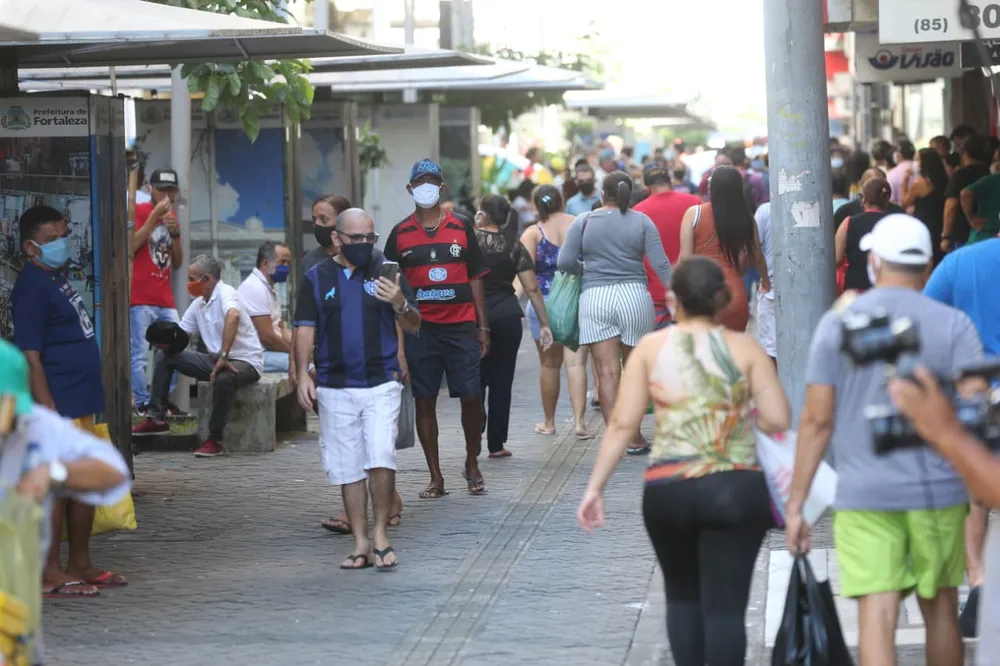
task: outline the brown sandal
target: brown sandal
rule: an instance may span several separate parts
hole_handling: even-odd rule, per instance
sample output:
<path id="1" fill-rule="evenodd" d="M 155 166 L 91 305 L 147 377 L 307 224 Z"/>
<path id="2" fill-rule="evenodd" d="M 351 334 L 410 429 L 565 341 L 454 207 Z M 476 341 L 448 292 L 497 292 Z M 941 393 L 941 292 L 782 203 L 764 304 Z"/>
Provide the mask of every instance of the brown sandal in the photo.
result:
<path id="1" fill-rule="evenodd" d="M 443 488 L 435 485 L 432 483 L 427 486 L 425 490 L 419 493 L 419 498 L 424 499 L 439 499 L 449 494 L 450 493 Z"/>

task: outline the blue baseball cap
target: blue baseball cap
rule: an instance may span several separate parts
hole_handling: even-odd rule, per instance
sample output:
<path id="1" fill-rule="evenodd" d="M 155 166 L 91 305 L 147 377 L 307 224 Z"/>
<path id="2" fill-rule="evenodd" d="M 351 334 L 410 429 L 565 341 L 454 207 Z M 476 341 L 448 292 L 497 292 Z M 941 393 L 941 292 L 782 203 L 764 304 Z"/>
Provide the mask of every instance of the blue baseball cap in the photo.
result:
<path id="1" fill-rule="evenodd" d="M 443 173 L 440 166 L 435 162 L 429 158 L 425 158 L 415 163 L 411 169 L 410 174 L 409 182 L 413 182 L 422 176 L 427 175 L 432 175 L 443 182 Z"/>

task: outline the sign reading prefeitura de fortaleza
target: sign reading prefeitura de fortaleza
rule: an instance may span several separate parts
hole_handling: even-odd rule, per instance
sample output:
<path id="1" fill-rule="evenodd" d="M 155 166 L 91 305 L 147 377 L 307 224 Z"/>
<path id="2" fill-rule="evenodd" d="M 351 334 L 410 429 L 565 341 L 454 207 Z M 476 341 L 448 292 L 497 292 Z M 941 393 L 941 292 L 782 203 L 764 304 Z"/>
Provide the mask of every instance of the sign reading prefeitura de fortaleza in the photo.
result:
<path id="1" fill-rule="evenodd" d="M 90 133 L 90 113 L 87 98 L 37 98 L 27 97 L 0 99 L 0 137 L 87 137 Z"/>
<path id="2" fill-rule="evenodd" d="M 959 42 L 974 39 L 973 32 L 963 27 L 959 19 L 959 0 L 879 0 L 879 40 L 881 44 L 907 44 L 937 42 Z M 969 0 L 973 21 L 984 39 L 1000 39 L 1000 0 Z"/>

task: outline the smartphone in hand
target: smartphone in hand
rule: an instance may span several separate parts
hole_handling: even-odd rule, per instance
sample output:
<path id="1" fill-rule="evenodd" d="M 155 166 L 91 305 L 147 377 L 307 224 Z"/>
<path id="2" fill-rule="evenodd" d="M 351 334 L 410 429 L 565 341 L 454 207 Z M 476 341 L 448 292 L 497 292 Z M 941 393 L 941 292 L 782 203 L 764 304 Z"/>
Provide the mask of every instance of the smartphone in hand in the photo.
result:
<path id="1" fill-rule="evenodd" d="M 380 271 L 380 276 L 388 279 L 394 283 L 398 275 L 400 268 L 397 262 L 387 260 L 382 263 Z"/>

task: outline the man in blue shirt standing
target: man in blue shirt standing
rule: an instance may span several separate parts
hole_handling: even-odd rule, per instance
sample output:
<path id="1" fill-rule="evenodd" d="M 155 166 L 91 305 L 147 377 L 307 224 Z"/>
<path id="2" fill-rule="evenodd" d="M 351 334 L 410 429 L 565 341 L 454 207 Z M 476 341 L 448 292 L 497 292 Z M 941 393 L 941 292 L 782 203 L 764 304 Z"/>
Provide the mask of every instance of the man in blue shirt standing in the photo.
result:
<path id="1" fill-rule="evenodd" d="M 11 293 L 15 344 L 24 352 L 29 366 L 31 391 L 35 402 L 74 420 L 85 429 L 92 427 L 94 417 L 105 409 L 101 359 L 93 323 L 80 295 L 67 280 L 63 270 L 70 257 L 69 228 L 60 211 L 46 206 L 36 206 L 25 211 L 20 219 L 21 248 L 27 258 Z M 99 587 L 119 587 L 128 584 L 123 576 L 98 569 L 90 560 L 89 541 L 94 515 L 94 506 L 69 500 L 55 504 L 52 516 L 53 541 L 43 574 L 43 589 L 47 596 L 95 596 Z M 68 526 L 69 558 L 65 570 L 61 565 L 59 536 L 63 530 L 64 515 Z"/>
<path id="2" fill-rule="evenodd" d="M 341 245 L 340 254 L 309 269 L 300 284 L 295 315 L 297 329 L 295 358 L 298 365 L 298 400 L 307 411 L 319 405 L 321 455 L 329 484 L 342 486 L 343 500 L 355 542 L 353 551 L 340 566 L 344 569 L 393 569 L 398 563 L 387 533 L 395 482 L 395 449 L 402 393 L 397 325 L 410 334 L 418 332 L 421 319 L 407 285 L 397 267 L 395 279 L 381 276 L 384 260 L 372 255 L 378 238 L 372 217 L 361 209 L 348 209 L 339 215 L 336 229 Z M 367 503 L 369 481 L 375 518 L 374 539 L 368 538 Z M 310 355 L 314 360 L 316 376 L 315 383 L 307 371 Z"/>
<path id="3" fill-rule="evenodd" d="M 960 310 L 968 315 L 978 330 L 986 355 L 1000 356 L 1000 309 L 997 305 L 996 286 L 1000 281 L 1000 238 L 994 238 L 970 245 L 948 254 L 933 272 L 924 293 L 938 301 Z M 973 502 L 966 523 L 966 571 L 971 591 L 960 621 L 963 635 L 968 638 L 976 637 L 979 594 L 979 590 L 985 578 L 982 558 L 989 518 L 989 508 Z"/>
<path id="4" fill-rule="evenodd" d="M 596 191 L 596 178 L 594 169 L 585 160 L 581 160 L 575 167 L 575 179 L 578 192 L 567 201 L 565 209 L 568 214 L 576 216 L 591 211 L 594 204 L 600 201 L 600 193 Z"/>

